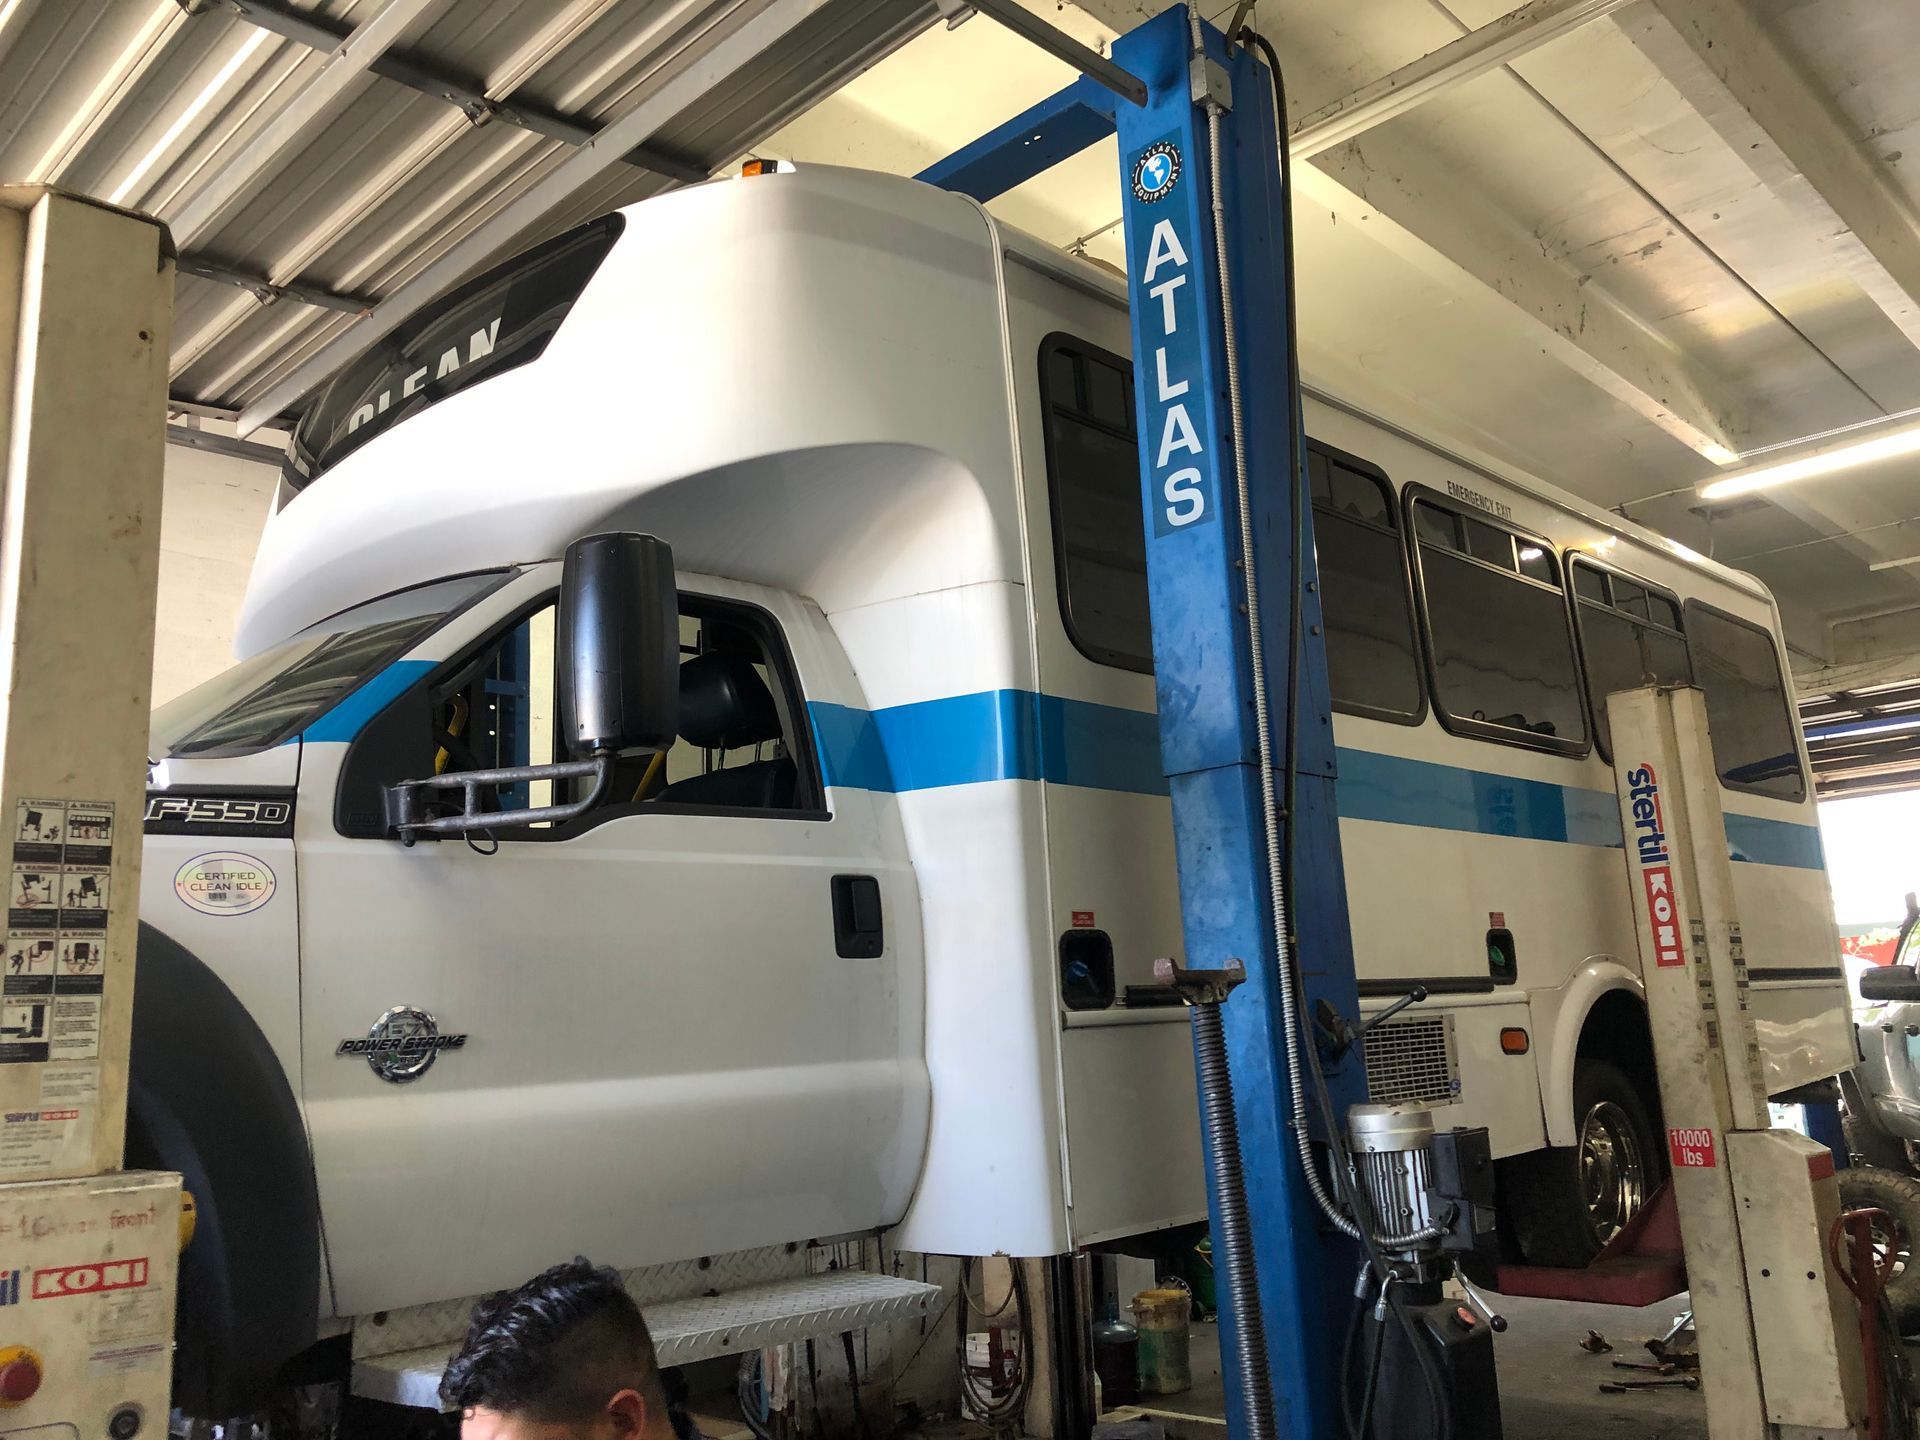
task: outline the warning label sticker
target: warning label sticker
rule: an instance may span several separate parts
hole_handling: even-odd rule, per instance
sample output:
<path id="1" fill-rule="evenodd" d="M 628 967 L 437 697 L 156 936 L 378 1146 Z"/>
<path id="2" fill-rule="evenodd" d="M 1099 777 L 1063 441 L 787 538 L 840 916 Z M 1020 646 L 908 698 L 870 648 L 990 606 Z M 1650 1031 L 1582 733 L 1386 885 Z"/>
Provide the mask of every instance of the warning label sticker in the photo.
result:
<path id="1" fill-rule="evenodd" d="M 68 996 L 60 993 L 54 998 L 48 1058 L 52 1060 L 78 1060 L 95 1058 L 99 1053 L 102 1000 L 99 996 Z"/>
<path id="2" fill-rule="evenodd" d="M 52 1005 L 51 998 L 7 997 L 0 997 L 0 1063 L 44 1062 L 48 1057 Z"/>
<path id="3" fill-rule="evenodd" d="M 22 799 L 15 806 L 8 884 L 6 936 L 0 947 L 0 1064 L 89 1059 L 97 1054 L 107 965 L 106 936 L 111 907 L 111 867 L 116 828 L 113 803 L 80 800 Z"/>

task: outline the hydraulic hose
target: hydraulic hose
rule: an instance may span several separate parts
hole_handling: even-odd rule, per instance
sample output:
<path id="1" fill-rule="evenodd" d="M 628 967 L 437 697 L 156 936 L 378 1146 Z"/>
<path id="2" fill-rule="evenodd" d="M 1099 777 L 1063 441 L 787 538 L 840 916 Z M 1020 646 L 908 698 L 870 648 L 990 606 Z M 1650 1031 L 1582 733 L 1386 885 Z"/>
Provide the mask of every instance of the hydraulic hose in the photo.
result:
<path id="1" fill-rule="evenodd" d="M 1246 450 L 1243 402 L 1222 183 L 1221 106 L 1210 94 L 1203 102 L 1207 117 L 1213 233 L 1227 383 L 1231 448 L 1240 521 L 1238 538 L 1246 595 L 1246 610 L 1266 859 L 1290 1105 L 1289 1121 L 1309 1191 L 1326 1220 L 1348 1238 L 1360 1239 L 1360 1227 L 1334 1200 L 1315 1160 L 1308 1120 L 1309 1109 L 1301 1052 L 1297 975 L 1287 916 L 1287 894 L 1281 820 L 1276 790 Z M 1444 1231 L 1433 1225 L 1402 1235 L 1376 1237 L 1384 1249 L 1406 1249 L 1438 1237 Z M 1186 5 L 1193 56 L 1205 57 L 1201 16 L 1194 0 Z M 1329 1137 L 1338 1151 L 1340 1136 Z"/>
<path id="2" fill-rule="evenodd" d="M 1247 1440 L 1277 1440 L 1263 1314 L 1259 1298 L 1254 1245 L 1238 1136 L 1231 1077 L 1219 1004 L 1199 1004 L 1191 1007 L 1201 1103 L 1206 1124 L 1208 1177 L 1215 1204 L 1226 1290 L 1234 1320 L 1235 1360 L 1245 1383 L 1241 1386 Z"/>

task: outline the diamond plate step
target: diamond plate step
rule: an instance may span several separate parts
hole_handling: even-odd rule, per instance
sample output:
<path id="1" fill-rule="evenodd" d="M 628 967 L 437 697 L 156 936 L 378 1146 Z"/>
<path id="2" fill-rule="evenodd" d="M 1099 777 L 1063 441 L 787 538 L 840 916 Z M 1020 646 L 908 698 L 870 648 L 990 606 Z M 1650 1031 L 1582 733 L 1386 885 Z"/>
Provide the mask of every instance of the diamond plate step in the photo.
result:
<path id="1" fill-rule="evenodd" d="M 929 1315 L 944 1292 L 938 1286 L 902 1278 L 852 1271 L 834 1271 L 707 1296 L 661 1302 L 647 1307 L 646 1316 L 661 1366 L 677 1365 L 866 1327 L 876 1323 Z M 354 1361 L 351 1390 L 362 1397 L 418 1408 L 440 1409 L 437 1386 L 455 1347 L 435 1345 Z"/>

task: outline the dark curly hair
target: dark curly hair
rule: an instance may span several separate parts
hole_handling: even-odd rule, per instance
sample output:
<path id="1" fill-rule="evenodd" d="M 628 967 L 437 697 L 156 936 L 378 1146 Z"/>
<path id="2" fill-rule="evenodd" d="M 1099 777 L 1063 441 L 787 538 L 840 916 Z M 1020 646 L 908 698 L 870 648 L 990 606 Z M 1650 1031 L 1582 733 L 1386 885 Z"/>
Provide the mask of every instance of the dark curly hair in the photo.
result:
<path id="1" fill-rule="evenodd" d="M 652 1404 L 664 1404 L 653 1343 L 640 1311 L 614 1270 L 579 1257 L 548 1269 L 514 1289 L 485 1298 L 476 1305 L 466 1339 L 442 1378 L 440 1396 L 447 1405 L 463 1412 L 476 1407 L 562 1424 L 587 1420 L 622 1389 L 635 1389 Z"/>

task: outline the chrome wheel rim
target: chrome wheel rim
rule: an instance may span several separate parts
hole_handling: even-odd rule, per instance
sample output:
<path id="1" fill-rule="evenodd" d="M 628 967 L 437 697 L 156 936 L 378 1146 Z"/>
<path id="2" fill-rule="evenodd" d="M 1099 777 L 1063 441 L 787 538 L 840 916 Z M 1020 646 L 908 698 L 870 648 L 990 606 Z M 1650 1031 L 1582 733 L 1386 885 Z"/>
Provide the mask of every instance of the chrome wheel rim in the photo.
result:
<path id="1" fill-rule="evenodd" d="M 1602 1100 L 1591 1106 L 1583 1117 L 1579 1149 L 1580 1175 L 1594 1241 L 1602 1246 L 1612 1240 L 1645 1202 L 1648 1166 L 1639 1135 L 1626 1111 L 1615 1102 Z"/>

